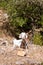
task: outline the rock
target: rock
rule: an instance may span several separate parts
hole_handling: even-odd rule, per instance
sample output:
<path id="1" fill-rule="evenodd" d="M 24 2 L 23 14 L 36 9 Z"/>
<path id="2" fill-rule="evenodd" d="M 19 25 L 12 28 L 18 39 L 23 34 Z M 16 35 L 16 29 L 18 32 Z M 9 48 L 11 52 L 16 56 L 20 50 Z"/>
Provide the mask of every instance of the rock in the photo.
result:
<path id="1" fill-rule="evenodd" d="M 25 56 L 26 54 L 26 52 L 22 50 L 19 50 L 17 53 L 18 56 Z"/>
<path id="2" fill-rule="evenodd" d="M 0 38 L 0 47 L 1 45 L 8 46 L 8 41 L 5 39 Z"/>
<path id="3" fill-rule="evenodd" d="M 24 65 L 24 62 L 20 61 L 16 61 L 16 65 Z"/>

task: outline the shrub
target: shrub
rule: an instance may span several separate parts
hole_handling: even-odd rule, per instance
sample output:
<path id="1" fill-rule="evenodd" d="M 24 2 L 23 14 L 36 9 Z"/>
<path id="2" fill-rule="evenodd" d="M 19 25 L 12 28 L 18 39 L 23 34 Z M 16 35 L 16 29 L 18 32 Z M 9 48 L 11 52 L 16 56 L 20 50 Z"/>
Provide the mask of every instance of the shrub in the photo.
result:
<path id="1" fill-rule="evenodd" d="M 42 37 L 40 33 L 35 33 L 33 39 L 34 44 L 41 45 L 43 45 L 43 42 Z"/>

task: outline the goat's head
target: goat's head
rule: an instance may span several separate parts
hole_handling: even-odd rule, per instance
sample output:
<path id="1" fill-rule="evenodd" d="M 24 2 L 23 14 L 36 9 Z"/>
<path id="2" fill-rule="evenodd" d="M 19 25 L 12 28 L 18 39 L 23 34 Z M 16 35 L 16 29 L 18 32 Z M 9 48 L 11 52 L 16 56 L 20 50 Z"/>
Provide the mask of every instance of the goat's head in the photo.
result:
<path id="1" fill-rule="evenodd" d="M 19 35 L 19 39 L 20 38 L 24 39 L 28 37 L 28 33 L 23 32 Z"/>

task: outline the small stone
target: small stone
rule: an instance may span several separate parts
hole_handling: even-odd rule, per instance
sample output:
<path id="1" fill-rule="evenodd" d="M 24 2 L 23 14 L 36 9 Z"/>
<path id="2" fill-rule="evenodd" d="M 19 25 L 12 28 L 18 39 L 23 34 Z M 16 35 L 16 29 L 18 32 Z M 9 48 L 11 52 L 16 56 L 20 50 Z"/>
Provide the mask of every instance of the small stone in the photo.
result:
<path id="1" fill-rule="evenodd" d="M 24 65 L 24 62 L 20 61 L 16 61 L 16 65 Z"/>
<path id="2" fill-rule="evenodd" d="M 18 51 L 17 54 L 19 56 L 26 56 L 26 52 L 22 50 L 20 51 Z"/>

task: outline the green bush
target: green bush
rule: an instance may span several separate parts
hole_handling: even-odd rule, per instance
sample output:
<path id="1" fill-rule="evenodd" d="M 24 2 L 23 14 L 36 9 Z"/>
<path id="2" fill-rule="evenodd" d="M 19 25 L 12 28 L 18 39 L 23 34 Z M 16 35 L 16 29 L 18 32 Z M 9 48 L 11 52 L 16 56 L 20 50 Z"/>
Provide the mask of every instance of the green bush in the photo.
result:
<path id="1" fill-rule="evenodd" d="M 1 7 L 6 10 L 9 15 L 9 21 L 11 22 L 9 22 L 14 28 L 16 25 L 17 29 L 18 27 L 22 27 L 25 26 L 24 29 L 25 27 L 26 29 L 25 23 L 26 25 L 29 21 L 31 26 L 32 26 L 31 23 L 32 23 L 37 27 L 38 24 L 42 24 L 40 25 L 43 26 L 43 21 L 41 19 L 43 16 L 43 6 L 42 8 L 43 4 L 42 6 L 43 2 L 41 5 L 42 0 L 41 2 L 37 0 L 38 1 L 32 0 L 34 1 L 30 0 L 8 0 L 10 1 L 6 0 L 0 0 L 0 7 Z M 29 27 L 28 25 L 27 28 Z"/>
<path id="2" fill-rule="evenodd" d="M 40 33 L 35 33 L 33 39 L 34 44 L 41 45 L 43 45 L 43 42 L 42 37 Z"/>
<path id="3" fill-rule="evenodd" d="M 43 65 L 43 62 L 40 64 Z"/>

